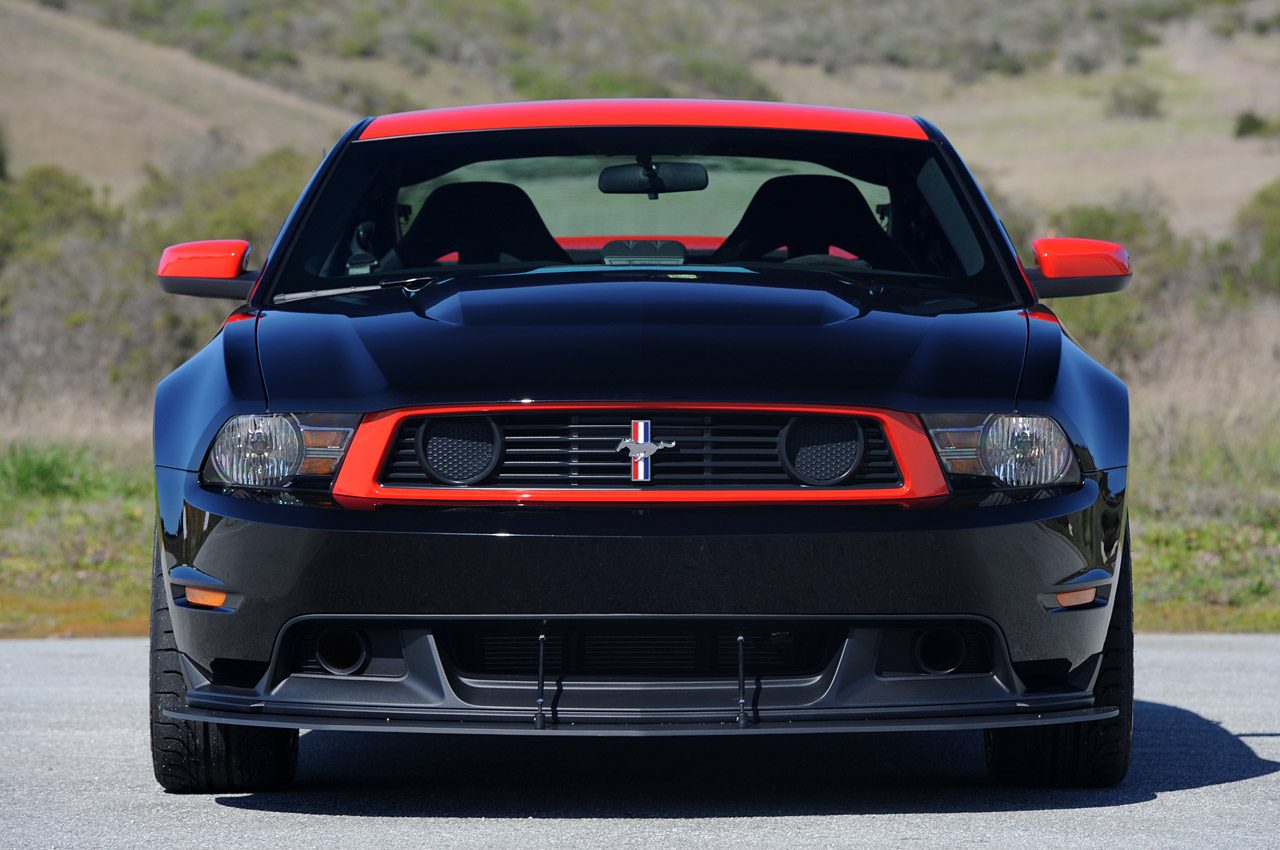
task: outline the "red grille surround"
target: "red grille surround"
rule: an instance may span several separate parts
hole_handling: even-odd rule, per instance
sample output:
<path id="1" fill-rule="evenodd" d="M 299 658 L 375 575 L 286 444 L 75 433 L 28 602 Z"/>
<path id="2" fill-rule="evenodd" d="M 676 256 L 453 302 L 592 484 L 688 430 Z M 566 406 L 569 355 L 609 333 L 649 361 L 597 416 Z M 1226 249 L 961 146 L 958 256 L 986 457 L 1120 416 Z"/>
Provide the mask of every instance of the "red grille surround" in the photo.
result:
<path id="1" fill-rule="evenodd" d="M 911 505 L 946 495 L 949 491 L 932 446 L 919 418 L 912 414 L 875 408 L 826 405 L 704 402 L 540 402 L 419 406 L 367 414 L 356 432 L 333 489 L 334 500 L 348 509 L 372 509 L 380 505 L 413 504 L 534 504 L 557 503 L 594 504 L 777 504 L 801 502 Z M 856 490 L 797 486 L 792 489 L 699 488 L 663 490 L 660 485 L 626 488 L 523 488 L 483 486 L 395 487 L 378 481 L 401 424 L 407 417 L 477 415 L 496 413 L 601 410 L 656 410 L 764 412 L 832 416 L 850 415 L 875 418 L 881 425 L 902 473 L 900 485 Z"/>

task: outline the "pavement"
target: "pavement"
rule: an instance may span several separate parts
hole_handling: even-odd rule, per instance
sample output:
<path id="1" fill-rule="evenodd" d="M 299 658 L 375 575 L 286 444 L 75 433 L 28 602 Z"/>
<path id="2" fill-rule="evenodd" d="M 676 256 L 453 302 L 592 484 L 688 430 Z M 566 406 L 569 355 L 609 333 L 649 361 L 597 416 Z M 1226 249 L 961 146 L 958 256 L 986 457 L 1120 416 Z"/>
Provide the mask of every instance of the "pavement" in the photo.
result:
<path id="1" fill-rule="evenodd" d="M 1137 643 L 1138 699 L 1132 768 L 1121 787 L 1102 790 L 1020 790 L 994 786 L 984 777 L 980 734 L 934 733 L 729 739 L 487 739 L 470 736 L 312 732 L 303 735 L 298 783 L 288 792 L 194 796 L 166 795 L 152 778 L 147 737 L 147 644 L 140 639 L 0 640 L 0 848 L 215 847 L 341 848 L 442 847 L 937 847 L 1280 848 L 1280 636 L 1141 635 Z"/>

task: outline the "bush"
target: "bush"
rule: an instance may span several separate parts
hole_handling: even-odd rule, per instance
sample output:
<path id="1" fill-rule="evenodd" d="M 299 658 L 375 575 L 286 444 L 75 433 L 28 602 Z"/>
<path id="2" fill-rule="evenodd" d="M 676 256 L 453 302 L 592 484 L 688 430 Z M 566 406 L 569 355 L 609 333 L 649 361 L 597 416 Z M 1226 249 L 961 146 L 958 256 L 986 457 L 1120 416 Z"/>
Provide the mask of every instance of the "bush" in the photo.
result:
<path id="1" fill-rule="evenodd" d="M 1235 123 L 1234 133 L 1235 137 L 1240 138 L 1255 136 L 1262 136 L 1274 134 L 1278 128 L 1253 111 L 1249 110 L 1238 114 Z"/>
<path id="2" fill-rule="evenodd" d="M 765 83 L 760 80 L 744 65 L 734 62 L 696 57 L 685 60 L 682 66 L 682 77 L 702 93 L 729 98 L 760 100 L 776 100 L 777 96 Z"/>
<path id="3" fill-rule="evenodd" d="M 99 200 L 91 187 L 78 177 L 56 166 L 38 166 L 27 171 L 17 180 L 0 183 L 0 268 L 17 253 L 36 250 L 49 240 L 64 238 L 71 231 L 81 231 L 103 236 L 114 231 L 120 220 L 120 213 Z"/>
<path id="4" fill-rule="evenodd" d="M 1174 234 L 1162 210 L 1163 202 L 1158 196 L 1147 194 L 1128 194 L 1107 205 L 1079 205 L 1068 207 L 1049 216 L 1049 225 L 1056 232 L 1064 236 L 1110 240 L 1125 245 L 1132 254 L 1141 256 L 1148 271 L 1155 262 L 1162 273 L 1181 266 L 1186 258 L 1178 253 L 1182 242 Z"/>
<path id="5" fill-rule="evenodd" d="M 639 73 L 629 73 L 606 70 L 598 70 L 574 77 L 564 76 L 538 68 L 518 64 L 511 69 L 511 85 L 521 96 L 533 100 L 615 97 L 669 97 L 673 92 L 661 81 Z"/>
<path id="6" fill-rule="evenodd" d="M 155 251 L 172 242 L 203 238 L 242 238 L 250 240 L 263 255 L 305 184 L 316 163 L 292 150 L 279 149 L 247 165 L 214 173 L 167 175 L 152 170 L 138 198 L 139 217 L 143 221 L 138 234 L 146 250 Z"/>
<path id="7" fill-rule="evenodd" d="M 1149 321 L 1154 302 L 1160 299 L 1179 299 L 1188 276 L 1185 271 L 1193 256 L 1192 247 L 1174 234 L 1161 210 L 1160 199 L 1146 195 L 1128 195 L 1108 205 L 1078 205 L 1049 216 L 1050 231 L 1063 236 L 1101 239 L 1118 242 L 1129 250 L 1134 266 L 1134 283 L 1129 292 L 1119 295 L 1066 299 L 1055 302 L 1054 308 L 1084 347 L 1124 375 L 1131 376 L 1144 361 L 1144 357 L 1170 330 L 1162 323 Z"/>
<path id="8" fill-rule="evenodd" d="M 1245 278 L 1248 283 L 1275 291 L 1280 291 L 1280 179 L 1267 185 L 1255 195 L 1239 214 L 1238 222 L 1241 239 L 1239 258 L 1245 266 Z"/>
<path id="9" fill-rule="evenodd" d="M 1159 89 L 1149 83 L 1139 79 L 1128 79 L 1117 83 L 1111 89 L 1108 96 L 1108 113 L 1116 117 L 1146 119 L 1161 116 L 1163 94 Z"/>
<path id="10" fill-rule="evenodd" d="M 153 277 L 157 258 L 165 244 L 199 238 L 248 238 L 263 256 L 311 171 L 312 160 L 290 151 L 278 151 L 239 168 L 186 168 L 169 175 L 153 171 L 126 212 L 104 205 L 84 182 L 56 168 L 31 168 L 18 180 L 0 186 L 0 416 L 52 407 L 52 422 L 75 419 L 74 411 L 87 405 L 128 410 L 135 417 L 146 408 L 155 381 L 206 342 L 226 312 L 225 304 L 162 296 Z"/>

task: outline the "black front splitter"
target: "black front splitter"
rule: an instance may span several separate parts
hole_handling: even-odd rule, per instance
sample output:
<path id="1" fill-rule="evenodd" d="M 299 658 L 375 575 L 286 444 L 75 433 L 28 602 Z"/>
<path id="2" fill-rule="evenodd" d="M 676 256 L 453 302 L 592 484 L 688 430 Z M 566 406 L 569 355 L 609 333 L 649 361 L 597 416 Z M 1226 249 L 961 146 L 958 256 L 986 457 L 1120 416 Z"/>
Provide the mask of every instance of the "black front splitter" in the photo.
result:
<path id="1" fill-rule="evenodd" d="M 1095 707 L 1046 712 L 963 716 L 804 721 L 761 721 L 740 728 L 733 720 L 652 724 L 619 724 L 559 721 L 536 729 L 530 712 L 529 722 L 469 720 L 345 717 L 235 712 L 188 708 L 164 713 L 172 719 L 265 727 L 358 732 L 378 731 L 447 734 L 518 735 L 561 735 L 615 737 L 688 736 L 937 731 L 956 731 L 1075 723 L 1109 719 L 1118 715 L 1116 707 Z"/>

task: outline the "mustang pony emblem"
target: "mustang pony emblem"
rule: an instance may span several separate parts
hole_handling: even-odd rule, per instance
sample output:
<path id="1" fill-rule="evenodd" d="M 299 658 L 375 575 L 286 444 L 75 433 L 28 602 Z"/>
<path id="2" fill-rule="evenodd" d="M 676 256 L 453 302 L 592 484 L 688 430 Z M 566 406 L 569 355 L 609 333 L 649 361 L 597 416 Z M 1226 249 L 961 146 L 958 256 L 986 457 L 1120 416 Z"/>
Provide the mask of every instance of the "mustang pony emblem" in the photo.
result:
<path id="1" fill-rule="evenodd" d="M 651 456 L 660 449 L 675 447 L 675 442 L 663 441 L 655 442 L 651 441 L 651 424 L 649 420 L 631 420 L 631 436 L 620 441 L 616 448 L 617 452 L 625 449 L 629 452 L 631 463 L 631 480 L 637 482 L 649 482 L 650 476 Z"/>

